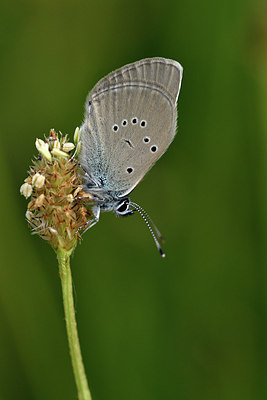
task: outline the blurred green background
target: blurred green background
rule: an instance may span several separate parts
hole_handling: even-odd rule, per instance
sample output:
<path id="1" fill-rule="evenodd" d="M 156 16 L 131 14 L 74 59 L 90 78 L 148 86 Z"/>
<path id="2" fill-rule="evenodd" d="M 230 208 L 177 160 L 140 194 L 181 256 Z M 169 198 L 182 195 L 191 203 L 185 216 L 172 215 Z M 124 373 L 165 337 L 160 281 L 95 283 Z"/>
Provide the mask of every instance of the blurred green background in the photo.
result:
<path id="1" fill-rule="evenodd" d="M 1 188 L 0 344 L 0 400 L 26 399 L 44 400 L 73 399 L 77 398 L 69 357 L 64 322 L 60 283 L 55 255 L 46 242 L 31 235 L 24 218 L 27 202 L 18 192 L 36 150 L 34 144 L 36 137 L 42 138 L 52 128 L 71 135 L 83 119 L 83 108 L 87 93 L 101 77 L 118 67 L 145 57 L 162 56 L 178 60 L 185 68 L 179 104 L 179 132 L 169 150 L 130 196 L 147 210 L 166 238 L 166 260 L 161 259 L 140 215 L 120 220 L 110 213 L 102 215 L 100 223 L 85 235 L 72 260 L 75 300 L 80 339 L 93 400 L 196 400 L 261 400 L 267 398 L 267 308 L 266 239 L 267 195 L 266 191 L 267 73 L 267 55 L 266 2 L 257 0 L 208 0 L 122 1 L 0 0 L 0 76 Z"/>

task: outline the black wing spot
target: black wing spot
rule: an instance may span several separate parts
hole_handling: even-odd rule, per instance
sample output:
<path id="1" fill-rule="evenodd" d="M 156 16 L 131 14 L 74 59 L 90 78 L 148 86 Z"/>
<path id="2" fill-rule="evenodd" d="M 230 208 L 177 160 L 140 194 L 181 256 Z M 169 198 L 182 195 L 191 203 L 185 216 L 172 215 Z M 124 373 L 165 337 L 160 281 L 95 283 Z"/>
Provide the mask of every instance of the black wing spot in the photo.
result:
<path id="1" fill-rule="evenodd" d="M 134 147 L 132 143 L 129 139 L 124 139 L 124 140 L 131 148 L 135 148 Z"/>
<path id="2" fill-rule="evenodd" d="M 150 147 L 151 152 L 155 153 L 158 149 L 158 146 L 154 145 Z"/>
<path id="3" fill-rule="evenodd" d="M 142 120 L 140 123 L 140 125 L 143 129 L 144 128 L 147 126 L 147 121 L 146 120 Z"/>
<path id="4" fill-rule="evenodd" d="M 116 124 L 114 124 L 112 128 L 113 131 L 116 132 L 119 130 L 119 126 Z"/>

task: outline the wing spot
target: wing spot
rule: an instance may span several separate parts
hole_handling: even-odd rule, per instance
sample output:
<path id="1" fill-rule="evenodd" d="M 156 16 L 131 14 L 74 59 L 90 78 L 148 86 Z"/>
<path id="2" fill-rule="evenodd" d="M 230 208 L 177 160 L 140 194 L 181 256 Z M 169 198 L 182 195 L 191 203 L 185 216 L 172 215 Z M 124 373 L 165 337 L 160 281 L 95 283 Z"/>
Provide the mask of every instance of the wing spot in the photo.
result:
<path id="1" fill-rule="evenodd" d="M 150 137 L 147 136 L 143 138 L 144 143 L 149 143 L 150 141 Z"/>
<path id="2" fill-rule="evenodd" d="M 112 127 L 112 129 L 115 133 L 116 132 L 119 130 L 119 126 L 116 124 L 115 123 Z"/>
<path id="3" fill-rule="evenodd" d="M 138 123 L 138 118 L 137 117 L 133 117 L 131 121 L 132 124 L 134 125 Z"/>
<path id="4" fill-rule="evenodd" d="M 128 121 L 125 119 L 123 120 L 122 121 L 121 125 L 125 127 L 126 126 L 128 125 Z"/>
<path id="5" fill-rule="evenodd" d="M 126 169 L 127 173 L 131 174 L 134 170 L 132 167 L 129 167 Z"/>
<path id="6" fill-rule="evenodd" d="M 157 152 L 158 148 L 158 146 L 154 145 L 150 147 L 150 151 L 153 153 Z"/>
<path id="7" fill-rule="evenodd" d="M 132 143 L 129 139 L 124 139 L 124 140 L 131 148 L 135 148 L 134 147 Z"/>
<path id="8" fill-rule="evenodd" d="M 146 120 L 142 120 L 140 123 L 140 127 L 145 128 L 147 125 L 147 121 Z"/>

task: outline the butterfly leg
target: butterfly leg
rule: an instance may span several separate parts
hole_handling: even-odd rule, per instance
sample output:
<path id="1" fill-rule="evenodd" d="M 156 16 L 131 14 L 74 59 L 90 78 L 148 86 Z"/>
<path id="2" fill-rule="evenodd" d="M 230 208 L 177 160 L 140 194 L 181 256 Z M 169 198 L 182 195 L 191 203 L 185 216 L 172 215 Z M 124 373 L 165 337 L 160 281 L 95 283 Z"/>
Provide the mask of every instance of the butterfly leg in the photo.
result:
<path id="1" fill-rule="evenodd" d="M 94 216 L 94 218 L 93 219 L 88 221 L 81 229 L 83 229 L 83 227 L 87 227 L 83 230 L 82 234 L 84 234 L 87 230 L 91 228 L 99 221 L 100 215 L 100 206 L 97 205 L 92 208 L 92 212 Z"/>

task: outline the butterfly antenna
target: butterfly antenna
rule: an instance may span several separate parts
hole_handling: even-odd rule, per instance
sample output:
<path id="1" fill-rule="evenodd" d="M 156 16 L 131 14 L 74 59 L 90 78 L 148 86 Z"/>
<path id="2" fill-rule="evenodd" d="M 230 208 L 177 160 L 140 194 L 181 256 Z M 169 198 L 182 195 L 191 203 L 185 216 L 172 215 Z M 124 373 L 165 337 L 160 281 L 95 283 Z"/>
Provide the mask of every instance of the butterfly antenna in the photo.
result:
<path id="1" fill-rule="evenodd" d="M 138 204 L 134 203 L 131 202 L 130 205 L 134 207 L 134 210 L 138 211 L 138 212 L 144 220 L 150 232 L 158 250 L 163 258 L 167 256 L 166 255 L 163 251 L 155 234 L 151 226 L 152 225 L 155 230 L 159 237 L 161 237 L 160 233 L 159 232 L 155 226 L 151 219 L 148 215 Z"/>
<path id="2" fill-rule="evenodd" d="M 137 203 L 131 202 L 132 205 L 138 209 L 142 211 L 142 212 L 150 223 L 156 234 L 156 235 L 161 242 L 164 243 L 164 239 L 162 235 L 156 226 L 151 218 L 145 210 L 140 206 Z"/>

